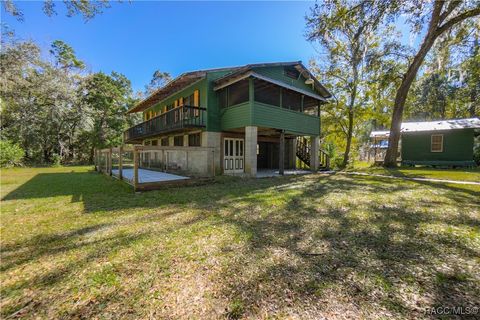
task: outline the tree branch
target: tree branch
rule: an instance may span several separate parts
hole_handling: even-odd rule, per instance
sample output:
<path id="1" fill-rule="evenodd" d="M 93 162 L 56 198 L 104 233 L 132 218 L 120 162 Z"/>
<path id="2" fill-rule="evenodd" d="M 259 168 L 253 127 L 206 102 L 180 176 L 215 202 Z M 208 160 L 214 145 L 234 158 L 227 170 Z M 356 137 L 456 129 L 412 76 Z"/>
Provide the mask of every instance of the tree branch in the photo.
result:
<path id="1" fill-rule="evenodd" d="M 471 10 L 467 11 L 466 11 L 454 17 L 442 25 L 442 26 L 438 27 L 436 31 L 438 35 L 442 34 L 444 32 L 454 26 L 454 25 L 467 19 L 475 16 L 480 15 L 480 7 L 478 7 Z"/>
<path id="2" fill-rule="evenodd" d="M 462 3 L 462 1 L 451 1 L 448 6 L 446 10 L 440 15 L 440 22 L 443 22 L 452 11 Z"/>

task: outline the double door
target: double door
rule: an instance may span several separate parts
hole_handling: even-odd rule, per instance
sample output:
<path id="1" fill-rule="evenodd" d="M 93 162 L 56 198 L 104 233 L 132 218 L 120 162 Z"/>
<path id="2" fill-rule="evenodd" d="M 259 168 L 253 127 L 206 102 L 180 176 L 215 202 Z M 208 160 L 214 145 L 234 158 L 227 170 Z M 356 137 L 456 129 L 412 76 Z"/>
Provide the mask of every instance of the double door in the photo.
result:
<path id="1" fill-rule="evenodd" d="M 244 139 L 228 138 L 224 138 L 224 174 L 244 173 Z"/>

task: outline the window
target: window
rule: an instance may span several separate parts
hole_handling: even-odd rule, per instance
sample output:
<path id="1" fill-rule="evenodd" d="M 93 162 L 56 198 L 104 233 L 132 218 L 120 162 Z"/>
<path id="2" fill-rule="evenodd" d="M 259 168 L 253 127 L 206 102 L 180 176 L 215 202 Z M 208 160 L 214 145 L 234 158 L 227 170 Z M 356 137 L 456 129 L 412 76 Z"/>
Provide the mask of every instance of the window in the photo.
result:
<path id="1" fill-rule="evenodd" d="M 200 105 L 200 95 L 199 90 L 195 90 L 193 96 L 193 104 L 195 107 L 199 107 Z M 194 116 L 197 117 L 199 116 L 199 111 L 198 109 L 194 109 Z"/>
<path id="2" fill-rule="evenodd" d="M 201 106 L 200 105 L 200 95 L 199 90 L 195 90 L 193 96 L 193 105 L 197 107 Z"/>
<path id="3" fill-rule="evenodd" d="M 431 135 L 431 152 L 443 152 L 443 135 L 441 134 L 435 134 Z"/>
<path id="4" fill-rule="evenodd" d="M 184 100 L 184 105 L 187 106 L 191 106 L 191 99 L 190 97 L 192 96 L 187 96 L 189 97 L 185 97 Z"/>
<path id="5" fill-rule="evenodd" d="M 184 139 L 183 135 L 181 136 L 175 136 L 174 139 L 174 146 L 183 146 L 183 141 Z"/>
<path id="6" fill-rule="evenodd" d="M 163 138 L 161 140 L 161 146 L 169 146 L 169 138 L 167 137 Z"/>
<path id="7" fill-rule="evenodd" d="M 269 105 L 280 106 L 280 87 L 265 81 L 255 79 L 254 84 L 254 89 L 255 101 L 261 102 Z"/>
<path id="8" fill-rule="evenodd" d="M 297 80 L 299 78 L 300 74 L 300 72 L 293 66 L 287 66 L 285 67 L 284 68 L 284 74 L 288 77 Z"/>
<path id="9" fill-rule="evenodd" d="M 144 141 L 144 145 L 146 146 L 150 146 L 151 142 L 150 144 L 150 141 L 146 141 L 148 140 Z"/>
<path id="10" fill-rule="evenodd" d="M 152 140 L 151 143 L 152 146 L 157 146 L 158 144 L 158 140 Z"/>
<path id="11" fill-rule="evenodd" d="M 196 133 L 198 134 L 190 134 L 188 137 L 188 145 L 191 146 L 200 146 L 200 133 Z"/>

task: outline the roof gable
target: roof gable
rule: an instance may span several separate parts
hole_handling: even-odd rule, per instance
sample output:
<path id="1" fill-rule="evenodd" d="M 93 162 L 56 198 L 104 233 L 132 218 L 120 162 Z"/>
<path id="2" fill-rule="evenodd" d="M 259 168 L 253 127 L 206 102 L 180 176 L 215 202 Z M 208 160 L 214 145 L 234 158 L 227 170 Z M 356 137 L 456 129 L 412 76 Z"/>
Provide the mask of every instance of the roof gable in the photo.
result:
<path id="1" fill-rule="evenodd" d="M 294 62 L 264 63 L 254 64 L 250 64 L 240 68 L 220 78 L 215 81 L 215 91 L 225 86 L 249 76 L 258 76 L 264 78 L 269 78 L 275 82 L 281 81 L 287 85 L 296 87 L 305 91 L 309 91 L 317 93 L 321 96 L 323 100 L 330 98 L 331 94 L 299 60 Z M 299 75 L 298 79 L 289 78 L 284 74 L 283 67 L 291 67 L 298 71 Z M 314 82 L 312 86 L 305 84 L 304 80 L 311 78 Z"/>

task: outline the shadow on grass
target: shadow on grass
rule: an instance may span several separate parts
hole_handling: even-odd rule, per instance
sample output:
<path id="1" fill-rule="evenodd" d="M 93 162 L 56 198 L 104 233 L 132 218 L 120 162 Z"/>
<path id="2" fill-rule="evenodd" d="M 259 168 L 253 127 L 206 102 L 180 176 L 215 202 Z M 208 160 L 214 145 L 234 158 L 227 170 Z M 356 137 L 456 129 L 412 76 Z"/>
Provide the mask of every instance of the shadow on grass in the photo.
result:
<path id="1" fill-rule="evenodd" d="M 457 215 L 446 212 L 426 215 L 426 210 L 446 201 L 423 199 L 394 203 L 385 203 L 380 200 L 382 194 L 393 194 L 411 189 L 422 190 L 421 185 L 446 191 L 446 200 L 455 201 L 460 208 L 479 207 L 479 193 L 466 189 L 426 182 L 400 182 L 387 179 L 356 177 L 352 180 L 327 180 L 311 185 L 286 205 L 285 211 L 259 219 L 225 217 L 226 222 L 237 226 L 252 236 L 248 250 L 244 255 L 247 260 L 241 265 L 229 265 L 221 277 L 228 280 L 224 294 L 237 304 L 241 301 L 242 309 L 247 316 L 255 315 L 260 310 L 269 310 L 273 313 L 286 314 L 292 313 L 307 314 L 326 308 L 338 296 L 344 298 L 344 306 L 352 305 L 364 310 L 372 310 L 370 316 L 381 314 L 395 314 L 402 317 L 422 317 L 425 308 L 435 306 L 475 306 L 479 304 L 480 290 L 476 281 L 476 270 L 464 269 L 463 261 L 479 261 L 480 251 L 465 244 L 469 242 L 457 235 L 440 230 L 436 232 L 424 229 L 426 225 L 465 226 L 476 231 L 480 226 L 480 219 L 461 213 Z M 338 205 L 324 201 L 340 192 L 366 193 L 375 191 L 379 196 L 363 203 Z M 337 315 L 343 317 L 368 317 L 369 313 L 357 314 L 355 308 L 347 307 Z M 426 304 L 411 299 L 426 293 L 428 297 Z M 357 210 L 366 213 L 367 217 L 352 215 Z M 447 276 L 438 276 L 447 265 Z M 407 286 L 414 288 L 412 292 L 405 292 Z M 378 181 L 388 184 L 386 188 L 379 185 Z"/>
<path id="2" fill-rule="evenodd" d="M 163 208 L 160 214 L 142 215 L 129 221 L 102 223 L 57 234 L 40 235 L 2 247 L 2 272 L 45 257 L 61 253 L 72 254 L 80 249 L 84 250 L 76 261 L 58 266 L 52 270 L 2 288 L 2 294 L 31 287 L 51 287 L 74 275 L 91 261 L 107 259 L 110 252 L 131 247 L 138 241 L 160 235 L 149 231 L 85 240 L 95 233 L 127 223 L 159 221 L 188 208 L 194 208 L 197 212 L 194 218 L 163 230 L 166 235 L 213 217 L 220 225 L 233 226 L 248 237 L 244 249 L 236 254 L 240 258 L 229 262 L 214 278 L 222 287 L 221 293 L 230 303 L 224 316 L 257 316 L 266 310 L 276 315 L 293 310 L 298 313 L 326 310 L 333 299 L 342 298 L 346 309 L 344 316 L 359 317 L 348 306 L 356 305 L 364 315 L 373 305 L 380 312 L 389 312 L 398 316 L 421 316 L 422 309 L 431 305 L 413 305 L 414 294 L 428 293 L 430 304 L 439 305 L 471 306 L 477 304 L 480 294 L 473 269 L 461 270 L 462 260 L 478 261 L 480 254 L 455 233 L 426 231 L 425 225 L 446 225 L 454 227 L 480 228 L 479 218 L 463 213 L 453 214 L 449 212 L 430 214 L 428 210 L 454 201 L 459 208 L 471 208 L 479 204 L 478 192 L 457 186 L 419 181 L 409 182 L 374 177 L 293 176 L 258 180 L 221 178 L 213 184 L 200 187 L 177 188 L 136 194 L 125 184 L 95 173 L 41 173 L 5 196 L 2 201 L 70 196 L 72 202 L 82 202 L 87 214 L 104 214 L 134 208 Z M 77 306 L 69 315 L 92 317 L 102 312 L 101 303 L 112 303 L 113 296 L 107 291 L 94 306 Z M 438 198 L 422 197 L 418 199 L 402 198 L 404 191 L 424 192 L 425 188 L 438 190 L 443 194 Z M 20 300 L 7 306 L 1 314 L 8 315 L 20 309 L 27 302 Z M 382 200 L 382 195 L 398 195 L 398 204 Z M 285 195 L 283 204 L 272 205 L 280 195 Z M 404 293 L 405 287 L 413 288 L 411 292 Z M 446 263 L 448 270 L 440 269 Z"/>

